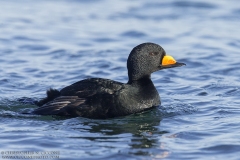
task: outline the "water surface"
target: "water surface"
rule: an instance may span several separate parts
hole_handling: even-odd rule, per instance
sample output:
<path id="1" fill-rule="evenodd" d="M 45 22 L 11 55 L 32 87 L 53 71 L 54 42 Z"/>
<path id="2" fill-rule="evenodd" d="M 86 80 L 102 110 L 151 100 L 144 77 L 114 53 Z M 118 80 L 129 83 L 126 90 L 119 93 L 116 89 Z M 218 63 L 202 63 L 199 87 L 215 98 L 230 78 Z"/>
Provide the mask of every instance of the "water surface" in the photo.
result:
<path id="1" fill-rule="evenodd" d="M 240 67 L 239 63 L 240 33 L 240 8 L 237 0 L 227 1 L 192 1 L 188 0 L 184 1 L 172 0 L 166 1 L 148 0 L 150 1 L 125 0 L 119 1 L 97 0 L 64 0 L 60 1 L 46 0 L 39 1 L 17 0 L 0 1 L 0 120 L 1 124 L 0 133 L 0 145 L 1 151 L 60 151 L 60 159 L 185 159 L 222 159 L 235 160 L 239 159 L 240 143 L 240 108 Z M 162 100 L 162 105 L 158 108 L 145 113 L 106 120 L 94 120 L 83 118 L 63 118 L 20 114 L 24 110 L 33 108 L 36 106 L 20 104 L 17 100 L 18 98 L 27 97 L 37 100 L 45 96 L 45 91 L 51 87 L 58 89 L 85 78 L 98 77 L 111 79 L 122 82 L 128 82 L 126 62 L 129 53 L 133 47 L 144 42 L 153 42 L 159 44 L 171 55 L 180 62 L 185 62 L 187 66 L 179 68 L 165 70 L 154 73 L 152 78 Z"/>

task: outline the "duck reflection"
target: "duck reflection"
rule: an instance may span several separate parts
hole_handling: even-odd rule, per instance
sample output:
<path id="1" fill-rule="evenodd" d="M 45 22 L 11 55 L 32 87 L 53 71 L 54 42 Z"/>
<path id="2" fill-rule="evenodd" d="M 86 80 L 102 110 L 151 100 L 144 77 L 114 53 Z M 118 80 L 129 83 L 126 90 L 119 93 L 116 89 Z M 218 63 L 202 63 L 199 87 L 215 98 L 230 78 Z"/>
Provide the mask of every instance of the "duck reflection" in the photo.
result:
<path id="1" fill-rule="evenodd" d="M 160 141 L 162 135 L 169 132 L 161 130 L 159 126 L 163 116 L 159 109 L 155 108 L 146 112 L 123 117 L 115 119 L 101 120 L 92 120 L 81 118 L 81 124 L 71 125 L 73 130 L 81 130 L 81 134 L 83 127 L 86 131 L 86 136 L 76 136 L 71 138 L 81 138 L 92 141 L 96 144 L 101 144 L 104 148 L 104 145 L 108 146 L 109 144 L 113 145 L 113 141 L 117 146 L 120 143 L 124 143 L 124 146 L 128 146 L 128 151 L 118 151 L 121 152 L 128 152 L 128 154 L 139 155 L 149 155 L 156 158 L 163 157 L 161 158 L 168 156 L 168 151 L 165 149 Z M 79 124 L 79 118 L 77 118 L 78 122 Z"/>

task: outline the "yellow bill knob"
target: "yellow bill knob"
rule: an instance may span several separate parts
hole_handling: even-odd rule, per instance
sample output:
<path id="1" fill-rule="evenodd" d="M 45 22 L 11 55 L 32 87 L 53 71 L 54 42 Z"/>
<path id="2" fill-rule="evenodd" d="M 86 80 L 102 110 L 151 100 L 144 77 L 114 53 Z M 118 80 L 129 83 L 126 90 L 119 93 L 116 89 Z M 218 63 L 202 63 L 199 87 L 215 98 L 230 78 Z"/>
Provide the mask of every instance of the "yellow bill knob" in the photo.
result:
<path id="1" fill-rule="evenodd" d="M 176 61 L 173 57 L 169 55 L 165 55 L 163 58 L 162 63 L 162 65 L 166 65 L 175 64 L 176 62 Z"/>

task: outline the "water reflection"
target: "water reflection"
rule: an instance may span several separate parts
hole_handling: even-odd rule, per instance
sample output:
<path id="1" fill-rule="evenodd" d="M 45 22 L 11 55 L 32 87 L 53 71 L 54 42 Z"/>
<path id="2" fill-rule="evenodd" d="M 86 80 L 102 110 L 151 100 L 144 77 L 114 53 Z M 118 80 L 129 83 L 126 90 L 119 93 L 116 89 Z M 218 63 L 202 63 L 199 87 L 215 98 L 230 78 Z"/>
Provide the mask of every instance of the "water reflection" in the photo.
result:
<path id="1" fill-rule="evenodd" d="M 79 133 L 81 136 L 71 136 L 68 138 L 80 139 L 84 139 L 93 143 L 91 144 L 99 145 L 102 147 L 107 147 L 111 143 L 115 142 L 117 147 L 120 143 L 125 146 L 122 151 L 121 149 L 119 152 L 124 152 L 125 148 L 132 148 L 128 151 L 128 154 L 139 155 L 151 155 L 150 150 L 154 152 L 160 157 L 166 156 L 168 151 L 164 148 L 160 141 L 162 135 L 169 132 L 159 129 L 160 123 L 162 119 L 162 114 L 158 108 L 139 114 L 132 115 L 115 119 L 103 120 L 91 120 L 83 118 L 78 118 L 70 120 L 66 120 L 69 122 L 63 125 L 69 129 L 64 128 L 64 130 L 70 130 L 68 129 L 74 130 L 75 134 Z M 82 134 L 84 129 L 86 134 Z M 115 148 L 114 145 L 111 147 Z"/>

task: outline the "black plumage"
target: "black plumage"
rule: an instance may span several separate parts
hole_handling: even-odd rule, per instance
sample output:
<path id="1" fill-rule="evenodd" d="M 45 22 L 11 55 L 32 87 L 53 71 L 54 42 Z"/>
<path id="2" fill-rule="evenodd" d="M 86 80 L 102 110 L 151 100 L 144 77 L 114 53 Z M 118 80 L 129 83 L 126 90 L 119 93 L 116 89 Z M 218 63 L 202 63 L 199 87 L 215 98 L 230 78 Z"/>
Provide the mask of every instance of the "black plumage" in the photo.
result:
<path id="1" fill-rule="evenodd" d="M 119 116 L 123 116 L 144 111 L 161 104 L 160 97 L 151 79 L 151 73 L 162 69 L 182 66 L 185 63 L 178 63 L 166 65 L 162 65 L 162 60 L 166 53 L 162 47 L 153 43 L 144 43 L 134 47 L 128 58 L 127 64 L 129 81 L 126 84 L 107 79 L 97 78 L 92 78 L 83 80 L 66 87 L 59 91 L 58 90 L 50 89 L 47 93 L 47 97 L 37 103 L 40 107 L 33 111 L 34 114 L 47 115 L 74 116 L 80 116 L 90 118 L 110 118 Z"/>

